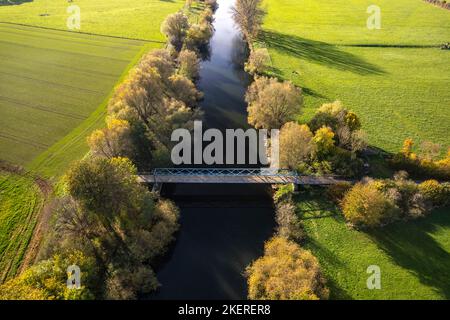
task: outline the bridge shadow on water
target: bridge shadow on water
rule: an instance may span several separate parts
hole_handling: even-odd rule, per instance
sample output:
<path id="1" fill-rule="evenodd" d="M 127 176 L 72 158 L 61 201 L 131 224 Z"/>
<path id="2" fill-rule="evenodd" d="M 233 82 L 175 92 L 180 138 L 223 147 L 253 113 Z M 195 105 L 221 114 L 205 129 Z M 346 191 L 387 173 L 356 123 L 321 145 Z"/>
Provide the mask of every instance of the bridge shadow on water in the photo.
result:
<path id="1" fill-rule="evenodd" d="M 246 279 L 243 274 L 247 265 L 263 254 L 263 243 L 273 235 L 275 224 L 272 203 L 268 187 L 264 185 L 201 185 L 180 184 L 171 186 L 167 185 L 162 190 L 163 196 L 173 199 L 180 208 L 181 214 L 180 220 L 181 226 L 177 239 L 166 259 L 157 270 L 157 276 L 161 286 L 157 292 L 146 298 L 153 299 L 246 299 L 247 295 Z"/>

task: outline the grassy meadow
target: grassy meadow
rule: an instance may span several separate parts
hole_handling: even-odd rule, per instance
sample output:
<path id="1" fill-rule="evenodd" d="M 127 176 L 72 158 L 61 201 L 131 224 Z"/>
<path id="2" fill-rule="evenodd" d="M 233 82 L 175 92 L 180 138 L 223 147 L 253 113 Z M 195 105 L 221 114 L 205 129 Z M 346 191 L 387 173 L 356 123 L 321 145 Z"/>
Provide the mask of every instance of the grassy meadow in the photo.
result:
<path id="1" fill-rule="evenodd" d="M 448 135 L 450 128 L 450 92 L 448 88 L 450 81 L 450 52 L 437 48 L 443 43 L 449 41 L 450 27 L 450 12 L 418 0 L 378 1 L 377 5 L 381 8 L 381 30 L 370 30 L 365 26 L 368 15 L 365 10 L 373 2 L 362 0 L 325 2 L 316 0 L 264 0 L 265 7 L 268 12 L 260 40 L 269 50 L 272 61 L 272 74 L 292 81 L 304 89 L 305 105 L 300 119 L 305 122 L 322 103 L 338 99 L 359 115 L 368 134 L 370 143 L 391 152 L 397 151 L 405 138 L 410 137 L 417 141 L 430 140 L 441 144 L 444 148 L 450 146 Z"/>
<path id="2" fill-rule="evenodd" d="M 32 178 L 26 177 L 21 175 L 0 171 L 0 283 L 12 276 L 16 273 L 21 263 L 36 224 L 39 212 L 43 204 L 43 197 L 41 192 Z"/>
<path id="3" fill-rule="evenodd" d="M 181 8 L 185 2 L 184 0 L 136 0 L 132 2 L 117 0 L 100 0 L 96 1 L 84 0 L 75 0 L 70 3 L 66 1 L 44 0 L 35 0 L 28 2 L 25 1 L 19 5 L 4 6 L 0 8 L 0 21 L 5 22 L 10 22 L 58 29 L 67 30 L 67 26 L 66 21 L 70 15 L 66 9 L 71 5 L 76 5 L 80 7 L 81 27 L 79 31 L 89 33 L 132 38 L 150 40 L 165 41 L 164 37 L 160 32 L 160 26 L 165 17 L 169 14 L 175 12 Z"/>
<path id="4" fill-rule="evenodd" d="M 305 247 L 311 250 L 318 259 L 327 279 L 332 299 L 450 299 L 450 239 L 450 208 L 436 211 L 426 218 L 405 222 L 399 222 L 377 230 L 364 232 L 351 229 L 346 225 L 344 219 L 337 208 L 331 203 L 325 200 L 322 192 L 316 194 L 306 192 L 300 194 L 296 199 L 300 216 L 307 234 Z M 369 265 L 378 265 L 381 270 L 381 290 L 367 290 L 366 282 L 369 275 L 365 271 Z"/>

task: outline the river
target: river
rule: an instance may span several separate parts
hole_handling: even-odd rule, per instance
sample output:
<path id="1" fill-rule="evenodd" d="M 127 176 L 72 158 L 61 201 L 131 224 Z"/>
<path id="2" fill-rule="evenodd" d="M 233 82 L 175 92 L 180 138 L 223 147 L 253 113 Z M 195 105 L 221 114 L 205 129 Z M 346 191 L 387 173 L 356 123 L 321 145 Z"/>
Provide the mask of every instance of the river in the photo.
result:
<path id="1" fill-rule="evenodd" d="M 163 187 L 163 196 L 173 199 L 180 208 L 180 231 L 176 234 L 177 239 L 165 261 L 156 272 L 161 286 L 151 298 L 155 299 L 246 299 L 247 295 L 246 279 L 243 274 L 247 265 L 263 254 L 263 243 L 272 236 L 275 224 L 273 209 L 267 186 L 255 185 L 178 185 Z M 215 14 L 214 27 L 215 31 L 210 43 L 210 57 L 201 64 L 200 78 L 198 85 L 204 96 L 201 106 L 204 112 L 204 126 L 217 129 L 234 128 L 248 128 L 246 108 L 244 97 L 250 78 L 243 70 L 242 64 L 246 55 L 246 46 L 234 24 L 230 10 L 235 0 L 218 0 L 219 6 Z"/>

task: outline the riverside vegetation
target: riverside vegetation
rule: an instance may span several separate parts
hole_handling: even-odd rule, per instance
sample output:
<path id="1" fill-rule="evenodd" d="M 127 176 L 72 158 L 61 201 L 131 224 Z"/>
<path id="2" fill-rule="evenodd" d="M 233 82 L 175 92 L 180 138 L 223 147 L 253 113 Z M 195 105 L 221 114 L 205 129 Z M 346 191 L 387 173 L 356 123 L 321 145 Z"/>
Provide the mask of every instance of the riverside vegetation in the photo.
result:
<path id="1" fill-rule="evenodd" d="M 365 174 L 370 173 L 369 143 L 374 141 L 362 129 L 363 123 L 370 126 L 371 122 L 344 107 L 340 101 L 325 103 L 313 113 L 306 109 L 308 118 L 300 117 L 305 101 L 311 103 L 311 96 L 317 96 L 308 89 L 306 93 L 291 82 L 276 67 L 292 60 L 290 56 L 295 56 L 292 46 L 296 45 L 295 39 L 283 43 L 283 55 L 281 59 L 274 44 L 281 42 L 282 34 L 270 38 L 264 27 L 276 23 L 270 15 L 278 6 L 270 1 L 265 1 L 267 10 L 262 10 L 262 1 L 238 0 L 235 9 L 235 19 L 250 47 L 249 59 L 244 67 L 255 78 L 247 93 L 249 123 L 260 128 L 280 128 L 280 161 L 282 166 L 296 170 L 303 174 L 333 174 L 360 179 Z M 328 193 L 333 201 L 343 209 L 334 215 L 342 215 L 349 227 L 359 229 L 355 232 L 376 232 L 381 235 L 388 224 L 391 231 L 411 228 L 404 221 L 425 217 L 443 207 L 447 207 L 450 196 L 448 183 L 429 179 L 419 184 L 409 179 L 407 173 L 399 172 L 391 179 L 381 179 L 365 178 L 354 186 L 344 183 L 329 187 Z M 283 186 L 275 194 L 275 200 L 284 199 L 277 206 L 278 237 L 284 238 L 283 242 L 300 244 L 311 251 L 325 267 L 324 275 L 330 281 L 332 298 L 362 298 L 370 296 L 383 298 L 383 295 L 364 291 L 362 284 L 350 281 L 331 270 L 330 265 L 342 272 L 349 272 L 332 261 L 326 252 L 327 248 L 319 248 L 315 245 L 321 233 L 314 220 L 308 221 L 304 212 L 310 202 L 309 195 L 324 191 L 311 189 L 302 191 L 300 197 L 288 196 L 294 190 Z M 250 265 L 247 271 L 250 298 L 307 299 L 328 297 L 319 290 L 316 284 L 293 278 L 287 265 L 284 269 L 273 263 L 274 254 L 267 246 L 265 255 Z M 383 170 L 391 174 L 392 170 L 407 170 L 411 175 L 425 179 L 434 178 L 448 180 L 450 167 L 447 156 L 438 160 L 442 153 L 439 144 L 424 140 L 421 145 L 421 153 L 417 154 L 412 151 L 413 140 L 406 138 L 402 151 L 381 159 Z M 419 284 L 417 279 L 408 275 L 392 261 L 383 266 L 404 281 L 410 281 L 417 290 L 417 297 L 448 297 L 448 286 L 439 286 L 436 281 Z M 389 276 L 389 288 L 384 298 L 415 297 L 395 289 L 395 284 Z M 356 258 L 348 263 L 360 269 L 364 259 L 364 252 L 351 252 Z M 422 258 L 403 266 L 423 271 Z M 445 270 L 444 253 L 437 258 L 435 269 Z M 345 233 L 340 226 L 337 231 L 332 233 L 334 241 L 340 244 L 338 231 L 345 237 Z M 323 221 L 320 225 L 327 230 L 327 221 L 333 219 L 324 212 Z M 298 41 L 297 49 L 309 48 L 309 41 Z M 343 246 L 343 252 L 338 254 L 344 264 L 349 250 Z M 304 288 L 304 293 L 294 292 L 291 288 L 291 283 L 296 283 L 298 288 Z M 275 21 L 283 27 L 283 21 L 289 20 L 285 13 Z M 302 261 L 295 263 L 300 268 L 297 274 L 308 274 L 308 269 L 301 269 Z M 422 245 L 416 242 L 416 247 L 407 248 L 410 254 L 412 250 L 422 250 Z M 385 257 L 375 250 L 370 253 L 384 261 Z M 319 208 L 312 211 L 321 214 L 320 203 L 327 204 L 326 200 L 318 201 Z M 361 282 L 363 276 L 355 275 L 356 269 L 351 269 L 352 275 Z M 440 292 L 436 295 L 430 293 L 430 284 Z M 266 244 L 270 247 L 279 240 L 275 238 Z M 443 226 L 442 235 L 450 231 Z M 317 294 L 308 297 L 305 292 Z M 268 10 L 269 18 L 263 18 Z M 366 241 L 362 235 L 358 241 Z M 328 241 L 322 244 L 332 247 Z M 317 267 L 310 267 L 312 273 Z M 251 17 L 248 21 L 241 17 Z M 297 59 L 308 58 L 302 55 Z"/>
<path id="2" fill-rule="evenodd" d="M 163 255 L 178 228 L 178 208 L 170 201 L 151 193 L 143 186 L 138 183 L 136 178 L 137 168 L 143 169 L 168 160 L 167 151 L 170 147 L 170 130 L 181 127 L 190 128 L 192 121 L 202 115 L 195 102 L 201 97 L 193 81 L 198 73 L 198 61 L 197 54 L 209 40 L 190 33 L 191 27 L 184 13 L 179 12 L 165 19 L 162 29 L 169 38 L 168 49 L 149 52 L 129 74 L 127 78 L 117 89 L 109 102 L 105 128 L 94 131 L 88 138 L 90 152 L 83 160 L 73 163 L 59 184 L 59 197 L 54 201 L 53 210 L 52 232 L 46 236 L 38 254 L 38 263 L 0 286 L 0 299 L 91 299 L 96 298 L 119 299 L 134 299 L 157 288 L 159 284 L 153 271 L 157 259 Z M 71 290 L 66 286 L 67 266 L 77 264 L 82 271 L 81 278 L 82 290 Z M 184 40 L 182 46 L 173 46 L 173 29 L 166 27 L 174 20 L 181 21 L 180 28 L 176 33 Z M 210 1 L 204 7 L 201 23 L 209 28 L 215 2 Z"/>

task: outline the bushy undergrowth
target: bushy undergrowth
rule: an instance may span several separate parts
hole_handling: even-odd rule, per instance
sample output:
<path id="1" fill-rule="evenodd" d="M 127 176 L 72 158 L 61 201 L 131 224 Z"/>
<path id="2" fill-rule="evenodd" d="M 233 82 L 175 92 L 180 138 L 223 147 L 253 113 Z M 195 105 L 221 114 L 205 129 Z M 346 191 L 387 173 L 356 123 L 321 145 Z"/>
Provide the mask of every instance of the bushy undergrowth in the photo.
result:
<path id="1" fill-rule="evenodd" d="M 415 219 L 427 215 L 432 209 L 450 204 L 450 183 L 440 183 L 434 180 L 428 180 L 420 184 L 408 179 L 405 172 L 399 172 L 393 179 L 375 180 L 368 178 L 357 184 L 346 193 L 341 203 L 344 216 L 349 223 L 356 227 L 375 227 L 385 225 L 400 220 Z"/>

